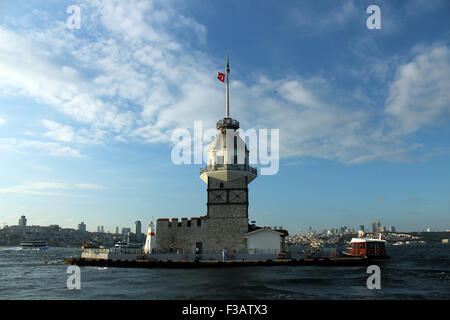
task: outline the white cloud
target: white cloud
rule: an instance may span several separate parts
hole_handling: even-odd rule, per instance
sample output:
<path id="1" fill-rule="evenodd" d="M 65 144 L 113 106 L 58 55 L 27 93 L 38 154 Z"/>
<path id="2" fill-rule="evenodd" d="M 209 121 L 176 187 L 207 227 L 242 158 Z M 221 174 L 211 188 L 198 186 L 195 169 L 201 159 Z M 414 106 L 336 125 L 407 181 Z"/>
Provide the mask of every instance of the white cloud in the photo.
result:
<path id="1" fill-rule="evenodd" d="M 390 91 L 385 112 L 391 117 L 392 124 L 400 133 L 405 134 L 413 132 L 432 124 L 447 122 L 450 117 L 450 50 L 445 46 L 436 46 L 427 49 L 416 57 L 412 62 L 405 64 L 398 68 L 395 78 L 390 87 Z"/>
<path id="2" fill-rule="evenodd" d="M 2 125 L 6 123 L 6 120 L 5 120 L 1 118 L 0 119 L 0 125 Z"/>
<path id="3" fill-rule="evenodd" d="M 52 121 L 47 120 L 43 120 L 43 124 L 49 129 L 51 130 L 44 135 L 51 138 L 55 140 L 67 142 L 73 142 L 75 139 L 75 134 L 73 128 L 69 126 L 63 125 L 60 124 Z"/>
<path id="4" fill-rule="evenodd" d="M 131 141 L 170 143 L 171 131 L 177 128 L 192 128 L 194 120 L 204 120 L 204 129 L 215 127 L 215 123 L 225 112 L 224 86 L 215 79 L 216 62 L 197 50 L 191 50 L 191 42 L 206 41 L 207 29 L 194 19 L 180 14 L 172 2 L 112 1 L 84 1 L 82 27 L 92 34 L 92 38 L 79 37 L 59 23 L 42 31 L 13 31 L 0 26 L 0 41 L 10 44 L 0 48 L 0 91 L 25 94 L 54 107 L 59 112 L 72 118 L 71 126 L 46 119 L 42 123 L 46 130 L 44 137 L 55 142 L 8 138 L 0 140 L 0 148 L 20 151 L 33 148 L 46 151 L 51 154 L 80 157 L 80 145 L 113 141 L 124 143 Z M 280 128 L 281 157 L 298 157 L 311 156 L 354 163 L 376 160 L 406 160 L 411 150 L 418 150 L 419 145 L 405 146 L 401 137 L 439 119 L 447 111 L 444 99 L 448 97 L 448 48 L 440 47 L 420 54 L 410 63 L 400 67 L 395 80 L 391 86 L 385 117 L 379 118 L 363 106 L 375 104 L 359 86 L 351 94 L 363 107 L 356 108 L 341 102 L 331 84 L 323 77 L 303 77 L 299 75 L 275 78 L 261 77 L 251 84 L 231 79 L 231 116 L 240 120 L 242 128 Z M 346 1 L 336 10 L 328 12 L 319 25 L 344 24 L 354 16 L 356 8 L 353 1 Z M 394 64 L 387 69 L 380 63 L 376 72 L 386 78 Z M 423 108 L 425 102 L 430 105 L 429 110 Z M 186 34 L 195 34 L 193 39 Z"/>
<path id="5" fill-rule="evenodd" d="M 0 188 L 0 194 L 19 194 L 42 195 L 71 195 L 66 193 L 55 193 L 54 190 L 100 190 L 104 188 L 100 185 L 94 184 L 75 184 L 52 182 L 32 182 L 25 184 L 3 188 Z"/>
<path id="6" fill-rule="evenodd" d="M 64 157 L 73 157 L 80 158 L 81 154 L 79 150 L 53 142 L 45 142 L 37 140 L 31 140 L 11 138 L 0 138 L 0 149 L 18 152 L 30 152 L 33 150 L 38 150 L 47 154 L 55 156 Z"/>

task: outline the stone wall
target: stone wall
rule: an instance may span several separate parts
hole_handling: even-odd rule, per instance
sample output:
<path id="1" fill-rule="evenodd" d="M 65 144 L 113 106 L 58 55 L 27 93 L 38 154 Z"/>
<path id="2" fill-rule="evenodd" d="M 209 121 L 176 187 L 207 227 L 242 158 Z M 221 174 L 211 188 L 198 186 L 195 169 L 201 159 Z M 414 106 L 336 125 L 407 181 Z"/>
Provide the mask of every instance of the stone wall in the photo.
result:
<path id="1" fill-rule="evenodd" d="M 201 243 L 203 253 L 209 253 L 220 252 L 225 246 L 229 253 L 241 253 L 246 252 L 246 244 L 245 235 L 248 231 L 248 199 L 247 178 L 243 177 L 233 181 L 227 182 L 216 179 L 210 177 L 208 180 L 207 215 L 203 217 L 190 219 L 184 218 L 179 221 L 177 218 L 171 219 L 158 219 L 156 229 L 156 246 L 158 251 L 171 252 L 175 252 L 179 249 L 190 254 L 195 250 L 197 243 Z"/>
<path id="2" fill-rule="evenodd" d="M 212 251 L 220 251 L 225 247 L 231 253 L 235 253 L 244 252 L 246 248 L 245 235 L 248 231 L 248 199 L 247 178 L 243 177 L 235 180 L 226 182 L 209 177 L 208 182 L 208 223 L 206 247 Z M 223 199 L 215 199 L 216 197 L 210 195 L 220 194 L 223 191 Z"/>
<path id="3" fill-rule="evenodd" d="M 156 229 L 156 250 L 160 251 L 175 252 L 179 249 L 183 252 L 188 253 L 193 253 L 193 251 L 196 247 L 196 242 L 202 242 L 205 237 L 205 218 L 192 218 L 189 220 L 185 218 L 181 220 L 175 218 L 171 220 L 167 219 L 158 219 Z"/>

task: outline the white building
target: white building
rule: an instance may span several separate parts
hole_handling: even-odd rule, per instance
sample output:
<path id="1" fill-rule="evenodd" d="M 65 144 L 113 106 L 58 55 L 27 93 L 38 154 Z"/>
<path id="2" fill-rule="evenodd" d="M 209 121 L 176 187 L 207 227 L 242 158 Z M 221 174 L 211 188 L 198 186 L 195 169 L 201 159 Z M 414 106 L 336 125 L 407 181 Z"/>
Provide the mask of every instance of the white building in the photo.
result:
<path id="1" fill-rule="evenodd" d="M 246 233 L 246 242 L 248 250 L 250 254 L 279 254 L 281 250 L 282 237 L 285 235 L 281 232 L 277 231 L 266 228 L 260 228 L 253 231 Z"/>

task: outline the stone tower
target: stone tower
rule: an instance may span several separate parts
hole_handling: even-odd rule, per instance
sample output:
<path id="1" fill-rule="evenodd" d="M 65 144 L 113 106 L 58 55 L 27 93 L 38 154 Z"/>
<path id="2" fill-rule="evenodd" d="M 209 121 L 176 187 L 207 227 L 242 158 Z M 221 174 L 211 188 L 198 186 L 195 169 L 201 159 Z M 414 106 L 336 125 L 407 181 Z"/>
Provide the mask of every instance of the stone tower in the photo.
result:
<path id="1" fill-rule="evenodd" d="M 226 114 L 224 119 L 217 122 L 218 133 L 210 145 L 207 166 L 200 170 L 200 177 L 207 185 L 207 227 L 205 231 L 203 247 L 203 251 L 219 251 L 226 247 L 230 253 L 246 252 L 245 235 L 248 231 L 248 207 L 249 203 L 248 192 L 248 184 L 257 177 L 257 170 L 249 165 L 249 152 L 244 142 L 239 136 L 239 122 L 229 117 L 229 87 L 228 76 L 230 71 L 227 57 L 226 76 Z"/>

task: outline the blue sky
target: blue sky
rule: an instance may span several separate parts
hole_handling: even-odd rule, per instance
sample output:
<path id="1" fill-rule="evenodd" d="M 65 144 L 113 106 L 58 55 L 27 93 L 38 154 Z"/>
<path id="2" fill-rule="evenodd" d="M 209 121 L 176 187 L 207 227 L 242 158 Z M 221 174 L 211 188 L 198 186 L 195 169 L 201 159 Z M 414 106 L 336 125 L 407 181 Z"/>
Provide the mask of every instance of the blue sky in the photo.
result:
<path id="1" fill-rule="evenodd" d="M 250 218 L 259 225 L 284 226 L 292 233 L 343 226 L 356 227 L 378 221 L 384 226 L 394 225 L 399 230 L 450 229 L 450 4 L 445 1 L 285 1 L 281 4 L 274 1 L 74 1 L 0 1 L 0 223 L 16 225 L 20 215 L 26 215 L 29 224 L 74 226 L 83 220 L 92 232 L 101 224 L 108 230 L 131 225 L 136 219 L 146 223 L 153 217 L 194 217 L 206 214 L 206 186 L 198 176 L 201 165 L 174 165 L 171 160 L 171 133 L 178 128 L 192 129 L 195 120 L 202 120 L 206 129 L 224 116 L 225 92 L 223 84 L 216 79 L 218 70 L 223 72 L 226 54 L 230 53 L 230 116 L 239 120 L 242 128 L 278 128 L 280 132 L 280 171 L 275 175 L 259 176 L 250 186 Z M 381 30 L 368 30 L 366 8 L 373 3 L 381 8 Z M 81 29 L 70 30 L 66 25 L 70 4 L 81 7 Z"/>

